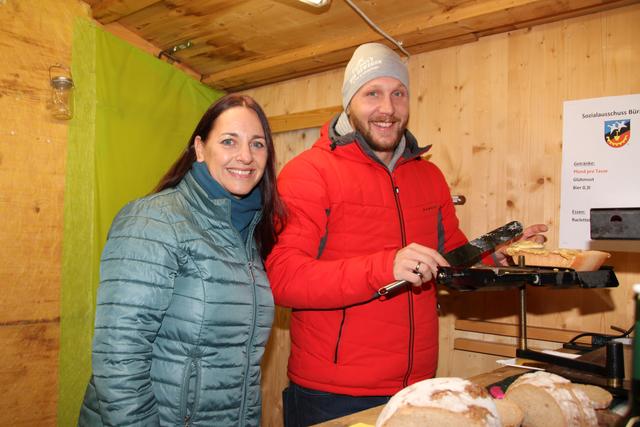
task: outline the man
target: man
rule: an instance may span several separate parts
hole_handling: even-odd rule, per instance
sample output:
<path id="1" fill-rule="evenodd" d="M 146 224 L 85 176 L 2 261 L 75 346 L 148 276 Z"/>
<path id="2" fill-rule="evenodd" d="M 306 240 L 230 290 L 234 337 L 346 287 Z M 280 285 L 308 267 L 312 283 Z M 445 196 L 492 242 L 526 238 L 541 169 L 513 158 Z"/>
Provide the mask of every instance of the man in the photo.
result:
<path id="1" fill-rule="evenodd" d="M 276 304 L 293 308 L 291 318 L 291 352 L 288 368 L 290 385 L 283 394 L 286 426 L 306 426 L 385 403 L 391 395 L 410 384 L 435 375 L 438 350 L 438 324 L 435 289 L 432 281 L 438 266 L 449 265 L 441 255 L 467 242 L 459 226 L 447 184 L 440 170 L 422 157 L 431 147 L 419 148 L 414 137 L 406 128 L 409 116 L 409 81 L 407 67 L 392 50 L 381 44 L 371 43 L 358 47 L 346 68 L 342 91 L 344 111 L 324 126 L 316 144 L 284 166 L 277 185 L 288 209 L 288 223 L 267 261 L 267 267 Z M 413 284 L 399 294 L 383 300 L 374 298 L 377 289 L 396 280 L 405 280 Z M 547 229 L 544 225 L 528 227 L 524 235 L 542 238 L 536 234 Z"/>

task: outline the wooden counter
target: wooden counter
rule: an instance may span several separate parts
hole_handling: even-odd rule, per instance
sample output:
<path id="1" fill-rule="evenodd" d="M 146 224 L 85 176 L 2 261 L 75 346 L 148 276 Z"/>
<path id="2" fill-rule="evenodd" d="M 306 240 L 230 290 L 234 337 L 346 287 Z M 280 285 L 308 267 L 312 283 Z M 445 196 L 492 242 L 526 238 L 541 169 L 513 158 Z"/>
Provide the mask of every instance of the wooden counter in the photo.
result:
<path id="1" fill-rule="evenodd" d="M 318 427 L 348 427 L 358 423 L 374 426 L 379 414 L 384 406 L 382 405 L 370 409 L 346 416 L 315 425 Z M 523 373 L 526 369 L 511 367 L 502 367 L 490 372 L 471 377 L 468 379 L 481 386 L 486 386 L 502 380 L 511 376 Z"/>

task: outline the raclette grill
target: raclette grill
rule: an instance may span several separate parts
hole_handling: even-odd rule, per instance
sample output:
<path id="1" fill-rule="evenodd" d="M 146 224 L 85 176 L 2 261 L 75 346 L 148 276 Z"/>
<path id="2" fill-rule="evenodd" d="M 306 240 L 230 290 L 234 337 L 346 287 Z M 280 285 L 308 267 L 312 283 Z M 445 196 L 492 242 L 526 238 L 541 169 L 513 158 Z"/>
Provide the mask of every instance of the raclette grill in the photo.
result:
<path id="1" fill-rule="evenodd" d="M 481 266 L 468 268 L 450 267 L 439 267 L 436 277 L 436 283 L 457 291 L 487 291 L 519 288 L 525 285 L 562 289 L 567 288 L 584 288 L 588 289 L 617 287 L 619 283 L 612 268 L 605 266 L 596 271 L 577 271 L 567 268 L 538 267 L 534 266 L 492 267 Z"/>
<path id="2" fill-rule="evenodd" d="M 459 292 L 519 289 L 520 295 L 520 327 L 519 345 L 516 351 L 516 357 L 541 362 L 545 370 L 559 374 L 574 381 L 598 385 L 607 389 L 615 395 L 622 396 L 628 394 L 629 384 L 624 379 L 624 360 L 622 354 L 622 343 L 611 341 L 603 347 L 597 348 L 576 359 L 568 359 L 532 350 L 527 347 L 526 294 L 526 286 L 542 287 L 554 289 L 595 289 L 617 287 L 619 283 L 614 271 L 611 267 L 605 266 L 596 271 L 578 271 L 568 268 L 526 266 L 524 257 L 519 257 L 519 266 L 501 267 L 474 266 L 469 268 L 453 267 L 439 267 L 435 280 L 437 284 Z"/>

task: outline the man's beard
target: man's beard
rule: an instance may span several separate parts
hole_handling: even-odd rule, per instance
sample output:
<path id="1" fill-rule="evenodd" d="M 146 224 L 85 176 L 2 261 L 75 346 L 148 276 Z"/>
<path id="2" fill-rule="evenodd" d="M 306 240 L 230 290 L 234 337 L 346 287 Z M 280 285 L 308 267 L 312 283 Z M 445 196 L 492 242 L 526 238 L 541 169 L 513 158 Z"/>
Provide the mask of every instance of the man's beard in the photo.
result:
<path id="1" fill-rule="evenodd" d="M 371 130 L 368 121 L 363 123 L 354 116 L 350 116 L 352 127 L 364 137 L 366 141 L 373 151 L 378 152 L 394 152 L 401 140 L 406 128 L 406 123 L 399 128 L 394 139 L 390 142 L 386 141 L 382 141 L 376 137 L 376 135 Z M 402 121 L 394 116 L 391 117 L 394 123 Z M 378 120 L 382 122 L 386 120 Z"/>

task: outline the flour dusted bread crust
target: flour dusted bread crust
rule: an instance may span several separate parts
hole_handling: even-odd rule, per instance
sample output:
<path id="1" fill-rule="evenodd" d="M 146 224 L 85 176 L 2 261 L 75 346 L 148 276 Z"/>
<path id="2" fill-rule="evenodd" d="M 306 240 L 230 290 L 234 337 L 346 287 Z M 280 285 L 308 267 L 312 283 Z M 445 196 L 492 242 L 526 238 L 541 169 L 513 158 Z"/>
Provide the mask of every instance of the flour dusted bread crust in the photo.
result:
<path id="1" fill-rule="evenodd" d="M 557 375 L 542 371 L 525 374 L 521 376 L 508 387 L 505 398 L 517 404 L 524 413 L 522 427 L 597 427 L 598 423 L 592 402 L 582 389 L 573 385 L 570 381 Z"/>
<path id="2" fill-rule="evenodd" d="M 551 267 L 566 268 L 571 268 L 577 271 L 594 271 L 599 269 L 606 259 L 610 257 L 609 253 L 600 251 L 590 250 L 564 249 L 546 249 L 543 244 L 528 240 L 522 240 L 511 245 L 504 251 L 509 255 L 517 262 L 520 255 L 524 256 L 526 265 Z"/>
<path id="3" fill-rule="evenodd" d="M 414 427 L 427 425 L 432 426 L 463 427 L 502 427 L 499 413 L 494 401 L 485 389 L 463 378 L 444 377 L 430 379 L 419 382 L 401 390 L 391 398 L 377 419 L 376 427 Z"/>

